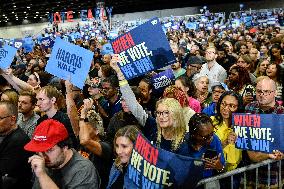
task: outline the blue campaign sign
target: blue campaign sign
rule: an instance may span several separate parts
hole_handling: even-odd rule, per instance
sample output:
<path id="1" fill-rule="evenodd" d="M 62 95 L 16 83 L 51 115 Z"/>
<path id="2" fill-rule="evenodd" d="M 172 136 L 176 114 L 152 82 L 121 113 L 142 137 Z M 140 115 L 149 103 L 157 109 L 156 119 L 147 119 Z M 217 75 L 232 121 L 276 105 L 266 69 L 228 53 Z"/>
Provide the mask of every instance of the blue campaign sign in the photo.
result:
<path id="1" fill-rule="evenodd" d="M 33 41 L 32 37 L 27 37 L 23 39 L 24 44 L 23 45 L 25 52 L 32 52 L 33 50 L 34 45 L 34 41 Z"/>
<path id="2" fill-rule="evenodd" d="M 245 26 L 250 27 L 252 24 L 252 16 L 247 16 L 245 17 L 244 18 L 244 22 Z"/>
<path id="3" fill-rule="evenodd" d="M 115 54 L 119 54 L 121 61 L 118 65 L 119 65 L 123 73 L 127 80 L 144 74 L 150 71 L 164 67 L 171 64 L 175 62 L 175 58 L 171 48 L 160 23 L 158 18 L 154 18 L 143 24 L 139 26 L 111 41 L 112 46 Z"/>
<path id="4" fill-rule="evenodd" d="M 0 68 L 4 69 L 8 69 L 10 66 L 16 53 L 17 49 L 6 44 L 7 45 L 5 45 L 1 48 L 0 49 Z"/>
<path id="5" fill-rule="evenodd" d="M 185 26 L 187 29 L 191 29 L 196 30 L 197 28 L 197 24 L 194 22 L 189 22 L 185 24 Z"/>
<path id="6" fill-rule="evenodd" d="M 168 69 L 164 71 L 159 73 L 159 74 L 154 75 L 152 78 L 153 89 L 153 93 L 158 94 L 159 94 L 163 93 L 164 89 L 168 86 L 172 84 L 175 79 L 174 73 L 173 73 L 172 69 Z"/>
<path id="7" fill-rule="evenodd" d="M 112 44 L 108 43 L 104 45 L 103 44 L 101 53 L 102 55 L 109 54 L 113 54 L 113 50 L 111 45 Z"/>
<path id="8" fill-rule="evenodd" d="M 51 56 L 48 62 L 46 67 L 46 71 L 62 79 L 70 79 L 71 83 L 78 87 L 82 89 L 88 73 L 93 57 L 93 52 L 92 52 L 81 47 L 70 43 L 63 40 L 59 38 L 56 38 L 52 51 Z"/>
<path id="9" fill-rule="evenodd" d="M 283 140 L 284 132 L 284 114 L 233 114 L 232 124 L 234 128 L 234 131 L 238 137 L 236 143 L 236 148 L 247 150 L 262 152 L 267 153 L 271 153 L 275 150 L 279 150 L 284 152 L 284 144 Z"/>
<path id="10" fill-rule="evenodd" d="M 203 165 L 202 161 L 194 159 L 190 157 L 178 155 L 153 146 L 149 141 L 140 134 L 139 134 L 134 145 L 130 159 L 127 168 L 126 174 L 124 178 L 124 188 L 138 189 L 145 188 L 153 188 L 157 189 L 168 188 L 181 188 L 194 189 L 199 180 L 201 180 L 203 176 Z"/>
<path id="11" fill-rule="evenodd" d="M 169 22 L 163 25 L 165 26 L 163 27 L 168 28 L 172 26 L 172 22 Z"/>
<path id="12" fill-rule="evenodd" d="M 52 37 L 45 37 L 41 39 L 40 42 L 41 43 L 43 48 L 45 49 L 50 48 L 52 48 L 54 44 L 54 41 L 50 38 Z"/>
<path id="13" fill-rule="evenodd" d="M 23 45 L 23 43 L 22 39 L 15 39 L 13 42 L 13 47 L 18 48 L 16 49 L 20 49 Z"/>
<path id="14" fill-rule="evenodd" d="M 4 42 L 3 43 L 3 38 L 0 38 L 0 49 L 2 47 Z"/>

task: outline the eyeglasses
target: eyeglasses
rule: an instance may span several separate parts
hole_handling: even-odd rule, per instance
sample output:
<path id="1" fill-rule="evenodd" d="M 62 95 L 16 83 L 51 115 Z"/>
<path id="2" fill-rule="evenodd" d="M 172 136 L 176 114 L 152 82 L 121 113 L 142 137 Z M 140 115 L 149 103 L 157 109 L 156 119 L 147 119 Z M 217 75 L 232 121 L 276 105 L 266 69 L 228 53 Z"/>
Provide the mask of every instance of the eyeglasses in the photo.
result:
<path id="1" fill-rule="evenodd" d="M 206 136 L 203 136 L 198 133 L 195 133 L 199 136 L 205 141 L 211 140 L 214 134 L 214 132 L 212 132 L 212 133 Z"/>
<path id="2" fill-rule="evenodd" d="M 156 117 L 160 117 L 160 116 L 164 117 L 168 117 L 170 113 L 170 111 L 156 111 L 155 113 Z"/>
<path id="3" fill-rule="evenodd" d="M 7 115 L 9 116 L 1 117 L 0 116 L 0 120 L 2 120 L 6 118 L 13 116 L 11 115 Z"/>
<path id="4" fill-rule="evenodd" d="M 275 91 L 273 90 L 262 90 L 256 89 L 256 94 L 258 95 L 262 95 L 266 96 L 269 95 Z"/>
<path id="5" fill-rule="evenodd" d="M 190 64 L 189 63 L 188 67 L 197 68 L 195 69 L 200 70 L 202 66 L 198 66 Z"/>
<path id="6" fill-rule="evenodd" d="M 220 105 L 221 108 L 225 108 L 228 107 L 230 111 L 235 111 L 238 107 L 238 105 L 234 104 L 227 104 L 226 102 L 222 102 Z"/>

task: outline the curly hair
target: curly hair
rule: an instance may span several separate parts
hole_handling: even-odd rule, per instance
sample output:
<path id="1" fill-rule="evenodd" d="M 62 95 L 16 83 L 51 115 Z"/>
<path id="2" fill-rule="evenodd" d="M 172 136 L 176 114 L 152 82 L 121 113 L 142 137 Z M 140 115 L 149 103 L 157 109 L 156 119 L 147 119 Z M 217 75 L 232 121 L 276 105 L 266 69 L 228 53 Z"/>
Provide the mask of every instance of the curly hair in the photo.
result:
<path id="1" fill-rule="evenodd" d="M 238 65 L 235 65 L 230 68 L 229 73 L 233 70 L 237 70 L 235 71 L 238 72 L 238 79 L 235 81 L 229 80 L 228 85 L 229 89 L 233 89 L 235 92 L 239 92 L 243 87 L 244 86 L 247 84 L 251 84 L 251 80 L 249 74 L 249 72 L 244 68 Z"/>
<path id="2" fill-rule="evenodd" d="M 184 107 L 188 106 L 189 103 L 185 93 L 182 89 L 179 88 L 174 85 L 171 85 L 166 88 L 165 89 L 163 95 L 163 97 L 172 98 L 176 99 L 180 103 L 181 107 Z"/>

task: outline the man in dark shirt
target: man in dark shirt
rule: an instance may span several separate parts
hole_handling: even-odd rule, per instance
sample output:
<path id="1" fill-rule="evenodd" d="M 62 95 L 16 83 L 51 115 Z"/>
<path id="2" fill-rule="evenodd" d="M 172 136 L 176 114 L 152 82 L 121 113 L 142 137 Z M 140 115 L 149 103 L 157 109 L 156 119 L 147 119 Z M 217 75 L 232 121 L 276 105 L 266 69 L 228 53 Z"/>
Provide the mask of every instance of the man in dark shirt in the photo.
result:
<path id="1" fill-rule="evenodd" d="M 25 151 L 23 148 L 26 143 L 28 143 L 29 139 L 28 135 L 26 135 L 22 129 L 18 127 L 16 123 L 18 114 L 17 107 L 9 102 L 0 102 L 0 155 L 0 180 L 0 188 L 31 188 L 31 180 L 32 174 L 28 162 L 28 158 L 31 154 Z"/>
<path id="2" fill-rule="evenodd" d="M 76 150 L 79 144 L 79 143 L 75 135 L 69 119 L 67 115 L 59 110 L 62 105 L 63 101 L 64 103 L 64 98 L 62 94 L 55 88 L 51 86 L 46 86 L 41 89 L 37 95 L 37 104 L 39 108 L 42 113 L 45 113 L 45 115 L 38 119 L 37 124 L 38 125 L 43 121 L 47 119 L 53 119 L 58 121 L 62 123 L 66 128 L 72 141 L 73 145 L 73 146 Z"/>

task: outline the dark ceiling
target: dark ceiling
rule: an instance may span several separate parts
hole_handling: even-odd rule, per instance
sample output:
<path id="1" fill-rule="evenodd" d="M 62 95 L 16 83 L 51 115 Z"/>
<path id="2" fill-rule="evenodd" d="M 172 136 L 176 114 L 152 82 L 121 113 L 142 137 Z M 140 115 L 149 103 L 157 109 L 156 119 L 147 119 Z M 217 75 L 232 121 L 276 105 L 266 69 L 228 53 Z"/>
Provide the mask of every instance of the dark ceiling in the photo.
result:
<path id="1" fill-rule="evenodd" d="M 74 18 L 76 18 L 80 15 L 79 11 L 84 9 L 95 8 L 97 0 L 86 0 L 82 1 L 76 0 L 50 0 L 46 1 L 40 0 L 0 0 L 0 26 L 17 25 L 25 23 L 34 23 L 43 22 L 47 21 L 48 16 L 47 15 L 52 12 L 61 12 L 71 10 L 73 11 Z M 174 0 L 132 0 L 105 0 L 105 6 L 113 6 L 113 14 L 126 13 L 132 12 L 152 10 L 170 8 L 176 8 L 190 6 L 200 6 L 212 4 L 228 3 L 228 0 Z M 238 3 L 238 0 L 233 1 Z"/>

